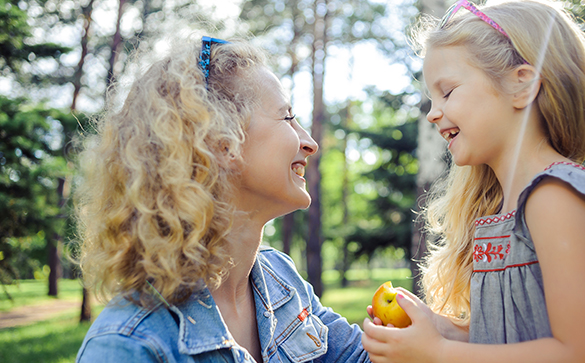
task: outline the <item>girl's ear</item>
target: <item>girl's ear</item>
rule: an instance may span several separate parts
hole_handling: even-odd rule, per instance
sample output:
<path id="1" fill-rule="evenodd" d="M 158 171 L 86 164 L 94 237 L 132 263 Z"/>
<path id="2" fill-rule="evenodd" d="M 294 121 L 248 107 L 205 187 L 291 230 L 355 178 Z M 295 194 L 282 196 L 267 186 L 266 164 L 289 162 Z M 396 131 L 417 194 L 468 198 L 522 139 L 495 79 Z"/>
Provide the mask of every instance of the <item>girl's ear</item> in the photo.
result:
<path id="1" fill-rule="evenodd" d="M 532 65 L 524 64 L 512 71 L 511 78 L 515 90 L 513 94 L 513 106 L 517 109 L 523 109 L 530 105 L 535 99 L 541 87 L 541 82 L 540 75 Z"/>

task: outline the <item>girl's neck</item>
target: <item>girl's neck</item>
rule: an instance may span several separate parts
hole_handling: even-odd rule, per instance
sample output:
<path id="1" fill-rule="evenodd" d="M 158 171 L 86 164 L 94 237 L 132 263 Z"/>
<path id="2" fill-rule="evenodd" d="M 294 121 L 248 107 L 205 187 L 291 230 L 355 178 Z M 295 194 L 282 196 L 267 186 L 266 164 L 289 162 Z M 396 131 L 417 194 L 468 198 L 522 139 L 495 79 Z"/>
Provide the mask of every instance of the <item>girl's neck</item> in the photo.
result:
<path id="1" fill-rule="evenodd" d="M 503 190 L 504 198 L 501 213 L 511 212 L 517 208 L 517 201 L 521 193 L 531 180 L 539 173 L 545 170 L 545 168 L 557 161 L 570 161 L 558 153 L 547 143 L 543 142 L 530 148 L 526 148 L 519 153 L 517 158 L 508 158 L 493 166 L 490 165 L 494 171 Z"/>

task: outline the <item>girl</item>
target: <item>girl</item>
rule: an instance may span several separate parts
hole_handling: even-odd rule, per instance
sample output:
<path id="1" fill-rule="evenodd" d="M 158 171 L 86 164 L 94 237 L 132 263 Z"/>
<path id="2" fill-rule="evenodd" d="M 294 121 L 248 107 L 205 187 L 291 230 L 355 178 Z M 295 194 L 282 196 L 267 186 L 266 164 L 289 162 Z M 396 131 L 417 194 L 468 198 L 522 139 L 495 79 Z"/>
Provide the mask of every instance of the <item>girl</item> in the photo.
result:
<path id="1" fill-rule="evenodd" d="M 277 78 L 266 67 L 263 53 L 245 42 L 228 43 L 222 40 L 204 37 L 202 42 L 183 41 L 175 46 L 167 57 L 151 66 L 147 72 L 135 81 L 121 110 L 112 109 L 96 123 L 97 134 L 88 138 L 81 156 L 83 179 L 78 190 L 80 227 L 83 233 L 80 262 L 86 285 L 106 297 L 114 296 L 89 330 L 77 356 L 77 362 L 235 362 L 366 361 L 368 356 L 361 345 L 359 328 L 321 305 L 311 286 L 300 277 L 289 257 L 270 248 L 260 248 L 263 226 L 271 219 L 309 205 L 311 200 L 305 188 L 304 172 L 308 157 L 318 151 L 318 146 L 294 118 L 288 98 Z"/>
<path id="2" fill-rule="evenodd" d="M 532 1 L 511 1 L 479 10 L 466 0 L 460 0 L 425 40 L 424 78 L 432 100 L 432 106 L 427 118 L 447 141 L 453 164 L 446 179 L 435 186 L 425 213 L 428 230 L 440 238 L 426 260 L 423 284 L 430 309 L 405 290 L 399 301 L 414 323 L 403 330 L 375 325 L 368 320 L 364 322 L 363 343 L 373 362 L 585 362 L 585 312 L 582 305 L 585 297 L 585 170 L 581 165 L 585 158 L 585 40 L 579 28 L 557 4 Z M 454 13 L 462 7 L 468 10 L 453 18 Z"/>

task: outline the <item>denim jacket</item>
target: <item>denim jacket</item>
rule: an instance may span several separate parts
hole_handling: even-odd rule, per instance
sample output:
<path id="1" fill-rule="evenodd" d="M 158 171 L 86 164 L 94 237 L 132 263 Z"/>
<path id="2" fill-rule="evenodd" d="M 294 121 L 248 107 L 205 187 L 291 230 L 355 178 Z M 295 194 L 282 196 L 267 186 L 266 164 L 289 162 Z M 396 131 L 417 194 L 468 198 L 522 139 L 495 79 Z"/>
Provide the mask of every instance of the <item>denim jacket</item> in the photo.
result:
<path id="1" fill-rule="evenodd" d="M 121 298 L 113 299 L 100 314 L 89 330 L 77 355 L 78 362 L 255 362 L 248 352 L 234 341 L 209 291 L 205 289 L 194 294 L 186 302 L 168 308 L 162 303 L 153 308 L 142 308 Z M 256 309 L 256 315 L 263 362 L 365 362 L 369 359 L 361 344 L 361 329 L 356 325 L 350 325 L 345 318 L 322 306 L 311 285 L 299 275 L 291 259 L 286 255 L 271 248 L 261 247 L 251 273 Z"/>

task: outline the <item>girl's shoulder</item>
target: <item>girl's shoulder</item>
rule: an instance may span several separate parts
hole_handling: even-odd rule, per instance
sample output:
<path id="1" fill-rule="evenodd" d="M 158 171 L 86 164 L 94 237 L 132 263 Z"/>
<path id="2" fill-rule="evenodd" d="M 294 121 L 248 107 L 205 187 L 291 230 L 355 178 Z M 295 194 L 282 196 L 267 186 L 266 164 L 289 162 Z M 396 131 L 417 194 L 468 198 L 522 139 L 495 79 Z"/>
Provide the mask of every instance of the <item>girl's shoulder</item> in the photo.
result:
<path id="1" fill-rule="evenodd" d="M 521 240 L 530 239 L 530 233 L 527 225 L 525 216 L 526 210 L 526 206 L 528 199 L 533 193 L 536 188 L 544 184 L 545 181 L 561 182 L 561 184 L 570 186 L 573 193 L 576 193 L 585 196 L 585 166 L 576 163 L 566 162 L 555 162 L 549 166 L 542 172 L 536 175 L 530 183 L 525 188 L 519 196 L 516 212 L 516 222 L 514 228 L 514 232 Z M 549 211 L 555 213 L 554 209 Z"/>
<path id="2" fill-rule="evenodd" d="M 544 180 L 548 178 L 554 178 L 571 186 L 577 192 L 580 194 L 585 195 L 585 167 L 580 164 L 568 162 L 555 162 L 547 167 L 544 171 L 536 175 L 530 183 L 525 188 L 519 197 L 517 210 L 519 212 L 524 209 L 527 199 L 537 186 Z"/>

